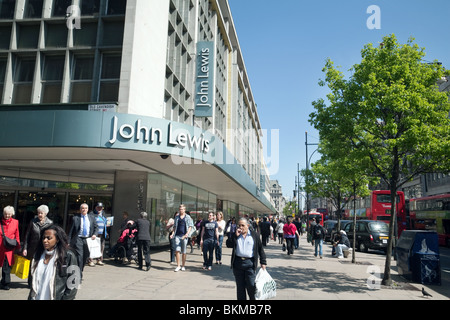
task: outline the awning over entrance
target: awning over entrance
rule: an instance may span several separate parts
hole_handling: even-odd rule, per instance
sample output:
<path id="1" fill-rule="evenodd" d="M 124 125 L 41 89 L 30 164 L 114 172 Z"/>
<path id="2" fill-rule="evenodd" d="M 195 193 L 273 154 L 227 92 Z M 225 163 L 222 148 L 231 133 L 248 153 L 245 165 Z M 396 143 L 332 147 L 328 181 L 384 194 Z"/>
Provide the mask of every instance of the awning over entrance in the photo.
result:
<path id="1" fill-rule="evenodd" d="M 132 171 L 163 174 L 191 184 L 216 194 L 218 198 L 239 203 L 260 212 L 275 212 L 269 201 L 219 139 L 201 129 L 170 121 L 148 117 L 110 112 L 99 112 L 64 110 L 40 110 L 36 111 L 2 111 L 0 119 L 0 175 L 6 176 L 74 182 L 114 184 L 115 171 Z"/>

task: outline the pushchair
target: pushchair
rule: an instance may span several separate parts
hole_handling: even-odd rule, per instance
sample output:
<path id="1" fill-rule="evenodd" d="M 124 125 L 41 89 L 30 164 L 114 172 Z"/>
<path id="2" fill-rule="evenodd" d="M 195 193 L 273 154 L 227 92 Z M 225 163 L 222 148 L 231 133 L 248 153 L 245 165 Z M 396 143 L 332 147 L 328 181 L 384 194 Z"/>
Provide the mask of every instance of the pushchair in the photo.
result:
<path id="1" fill-rule="evenodd" d="M 136 225 L 132 221 L 127 223 L 127 227 L 122 233 L 121 237 L 118 240 L 116 245 L 111 249 L 110 256 L 113 257 L 115 262 L 121 264 L 125 263 L 128 259 L 128 262 L 134 261 L 138 265 L 138 255 L 137 240 L 136 238 L 138 230 L 136 229 Z"/>

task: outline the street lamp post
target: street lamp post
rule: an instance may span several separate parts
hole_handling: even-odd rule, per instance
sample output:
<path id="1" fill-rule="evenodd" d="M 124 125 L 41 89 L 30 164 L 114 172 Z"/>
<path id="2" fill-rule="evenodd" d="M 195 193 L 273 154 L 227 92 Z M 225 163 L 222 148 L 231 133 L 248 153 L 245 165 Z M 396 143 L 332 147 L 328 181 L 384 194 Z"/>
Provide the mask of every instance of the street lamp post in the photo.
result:
<path id="1" fill-rule="evenodd" d="M 297 189 L 297 196 L 298 194 L 297 202 L 298 206 L 297 207 L 297 217 L 300 217 L 300 174 L 299 163 L 297 163 L 297 182 L 298 180 Z"/>
<path id="2" fill-rule="evenodd" d="M 307 174 L 305 177 L 306 180 L 308 177 L 309 166 L 309 162 L 310 158 L 308 156 L 308 145 L 319 145 L 316 143 L 308 143 L 308 134 L 306 130 L 305 134 L 305 138 L 306 154 L 306 168 Z M 307 190 L 306 195 L 306 202 L 307 220 L 307 232 L 309 229 L 309 209 L 310 211 L 309 204 L 309 194 Z M 317 148 L 311 155 L 312 158 L 312 156 L 317 150 Z"/>

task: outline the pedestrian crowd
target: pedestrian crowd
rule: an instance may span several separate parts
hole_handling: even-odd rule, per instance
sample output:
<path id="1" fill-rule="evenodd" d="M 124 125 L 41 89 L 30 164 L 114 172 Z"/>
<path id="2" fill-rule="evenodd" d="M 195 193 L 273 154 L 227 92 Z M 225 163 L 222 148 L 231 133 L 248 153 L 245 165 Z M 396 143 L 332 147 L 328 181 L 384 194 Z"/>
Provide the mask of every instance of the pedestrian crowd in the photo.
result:
<path id="1" fill-rule="evenodd" d="M 0 247 L 0 261 L 2 268 L 0 290 L 10 290 L 12 268 L 16 266 L 15 262 L 24 258 L 28 261 L 28 272 L 22 276 L 28 279 L 29 295 L 28 300 L 74 300 L 83 278 L 83 273 L 85 265 L 94 266 L 104 266 L 103 259 L 106 239 L 108 238 L 107 219 L 105 215 L 103 203 L 97 203 L 93 211 L 89 212 L 88 204 L 84 203 L 80 205 L 79 213 L 73 216 L 72 223 L 68 233 L 47 217 L 49 210 L 48 205 L 42 205 L 37 208 L 37 216 L 32 219 L 27 227 L 23 241 L 20 240 L 19 221 L 13 218 L 15 211 L 14 206 L 7 206 L 3 208 L 3 215 L 0 221 L 1 228 Z M 141 212 L 140 219 L 127 221 L 127 223 L 121 232 L 134 226 L 138 230 L 135 234 L 138 251 L 138 259 L 139 268 L 143 269 L 143 258 L 144 256 L 147 272 L 151 267 L 150 252 L 150 223 L 145 212 Z M 93 257 L 92 253 L 96 242 L 98 254 Z"/>
<path id="2" fill-rule="evenodd" d="M 28 277 L 29 300 L 45 300 L 74 299 L 82 281 L 85 266 L 103 266 L 105 243 L 109 236 L 103 203 L 98 203 L 91 213 L 87 204 L 82 203 L 78 214 L 74 215 L 68 234 L 59 226 L 47 217 L 49 210 L 48 206 L 42 205 L 37 208 L 37 216 L 29 223 L 22 246 L 19 236 L 19 222 L 14 217 L 14 206 L 5 206 L 1 220 L 0 259 L 2 270 L 0 289 L 10 290 L 11 270 L 15 262 L 15 253 L 31 260 Z M 267 262 L 264 249 L 271 240 L 280 243 L 290 257 L 298 247 L 300 236 L 307 232 L 308 239 L 315 247 L 315 256 L 322 258 L 323 254 L 322 246 L 326 231 L 319 221 L 312 221 L 308 231 L 305 221 L 291 217 L 284 219 L 252 218 L 242 217 L 237 220 L 234 216 L 226 222 L 222 212 L 209 212 L 207 219 L 199 218 L 195 223 L 185 206 L 181 204 L 178 211 L 170 218 L 165 227 L 168 233 L 170 245 L 170 264 L 175 264 L 174 272 L 186 271 L 186 258 L 188 244 L 193 252 L 195 245 L 203 254 L 203 269 L 207 271 L 212 270 L 214 259 L 216 266 L 222 265 L 222 248 L 223 244 L 232 249 L 231 268 L 235 278 L 238 300 L 255 299 L 257 264 L 265 271 Z M 140 218 L 135 221 L 128 218 L 128 213 L 124 212 L 117 242 L 108 252 L 109 257 L 119 257 L 126 261 L 135 260 L 139 270 L 151 270 L 150 243 L 150 223 L 146 212 L 140 212 Z M 350 244 L 345 232 L 341 231 L 336 234 L 333 240 L 333 254 L 342 259 L 343 252 L 349 248 Z"/>

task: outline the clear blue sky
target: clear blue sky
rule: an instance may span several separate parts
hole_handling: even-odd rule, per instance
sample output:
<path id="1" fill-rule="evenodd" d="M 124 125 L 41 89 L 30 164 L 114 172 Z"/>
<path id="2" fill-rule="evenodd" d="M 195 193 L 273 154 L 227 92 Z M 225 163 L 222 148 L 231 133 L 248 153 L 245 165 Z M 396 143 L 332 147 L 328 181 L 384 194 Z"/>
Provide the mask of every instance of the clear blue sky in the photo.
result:
<path id="1" fill-rule="evenodd" d="M 279 169 L 276 174 L 271 174 L 271 179 L 277 179 L 282 186 L 284 195 L 290 198 L 294 189 L 298 162 L 301 170 L 306 164 L 305 131 L 308 131 L 308 143 L 319 143 L 319 133 L 308 123 L 309 115 L 313 110 L 312 101 L 325 97 L 328 88 L 319 87 L 318 80 L 324 78 L 322 71 L 326 59 L 330 58 L 344 72 L 348 71 L 353 65 L 361 62 L 361 51 L 367 43 L 379 44 L 384 36 L 394 33 L 402 44 L 412 36 L 420 47 L 424 47 L 427 61 L 437 60 L 450 70 L 450 0 L 325 0 L 321 1 L 305 0 L 229 0 L 230 7 L 250 81 L 262 127 L 267 130 L 279 129 Z M 370 5 L 377 5 L 380 9 L 381 29 L 369 29 L 366 22 L 373 14 L 366 11 Z M 312 163 L 318 159 L 317 151 L 311 158 Z M 309 146 L 309 156 L 315 150 L 316 146 Z M 268 155 L 273 156 L 269 145 Z"/>

